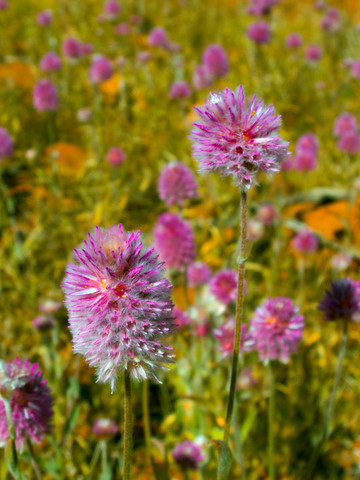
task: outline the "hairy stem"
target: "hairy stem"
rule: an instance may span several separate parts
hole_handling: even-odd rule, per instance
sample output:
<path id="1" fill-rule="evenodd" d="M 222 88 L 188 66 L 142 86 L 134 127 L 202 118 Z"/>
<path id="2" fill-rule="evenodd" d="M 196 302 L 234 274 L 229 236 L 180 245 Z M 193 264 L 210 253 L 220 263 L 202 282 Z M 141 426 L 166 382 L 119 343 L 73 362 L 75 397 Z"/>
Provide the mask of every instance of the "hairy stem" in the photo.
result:
<path id="1" fill-rule="evenodd" d="M 274 460 L 275 448 L 274 437 L 275 403 L 275 386 L 273 373 L 271 363 L 269 361 L 268 368 L 269 397 L 268 406 L 268 462 L 269 480 L 275 480 L 275 469 Z"/>
<path id="2" fill-rule="evenodd" d="M 132 453 L 132 438 L 133 432 L 132 409 L 132 400 L 131 383 L 131 379 L 129 371 L 125 369 L 125 404 L 124 427 L 124 446 L 123 469 L 123 480 L 130 480 L 131 461 Z"/>

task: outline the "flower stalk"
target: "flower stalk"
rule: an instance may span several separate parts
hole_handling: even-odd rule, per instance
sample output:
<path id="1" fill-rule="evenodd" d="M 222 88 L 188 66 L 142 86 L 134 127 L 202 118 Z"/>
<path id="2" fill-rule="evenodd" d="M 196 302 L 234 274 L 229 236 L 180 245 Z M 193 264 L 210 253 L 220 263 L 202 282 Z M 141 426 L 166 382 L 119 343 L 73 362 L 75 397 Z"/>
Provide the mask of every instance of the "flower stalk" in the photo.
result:
<path id="1" fill-rule="evenodd" d="M 124 446 L 123 469 L 123 480 L 130 480 L 131 463 L 132 453 L 132 443 L 133 429 L 132 406 L 132 398 L 131 381 L 130 372 L 127 370 L 125 370 L 125 398 L 124 421 Z"/>

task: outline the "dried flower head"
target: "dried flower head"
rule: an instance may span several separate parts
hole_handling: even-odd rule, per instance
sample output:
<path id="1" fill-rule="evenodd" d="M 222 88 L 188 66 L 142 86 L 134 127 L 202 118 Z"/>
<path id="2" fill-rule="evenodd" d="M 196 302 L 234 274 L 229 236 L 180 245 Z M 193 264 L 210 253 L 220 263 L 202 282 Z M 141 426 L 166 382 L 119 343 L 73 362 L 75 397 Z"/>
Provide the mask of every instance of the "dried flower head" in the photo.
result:
<path id="1" fill-rule="evenodd" d="M 113 391 L 117 377 L 125 369 L 129 371 L 133 377 L 140 380 L 150 376 L 157 381 L 154 368 L 166 369 L 164 365 L 173 361 L 172 348 L 159 342 L 174 331 L 175 325 L 172 314 L 173 306 L 170 296 L 172 287 L 170 282 L 164 278 L 164 263 L 160 263 L 155 250 L 146 248 L 141 241 L 140 232 L 132 233 L 126 231 L 119 225 L 102 230 L 97 228 L 79 248 L 74 250 L 74 264 L 69 264 L 62 286 L 66 297 L 65 303 L 69 312 L 70 329 L 73 336 L 74 351 L 84 355 L 91 366 L 96 366 L 98 381 L 109 382 Z"/>
<path id="2" fill-rule="evenodd" d="M 263 171 L 269 173 L 278 172 L 282 161 L 287 157 L 288 144 L 275 135 L 281 123 L 281 117 L 275 114 L 275 110 L 273 106 L 266 107 L 262 101 L 254 96 L 250 103 L 249 107 L 246 107 L 243 87 L 241 86 L 235 91 L 227 89 L 216 93 L 211 93 L 203 108 L 195 108 L 200 117 L 201 123 L 195 123 L 191 136 L 193 140 L 193 155 L 198 160 L 201 171 L 219 171 L 222 175 L 231 175 L 242 188 L 248 188 L 254 183 L 257 172 Z"/>
<path id="3" fill-rule="evenodd" d="M 174 162 L 165 166 L 161 172 L 158 181 L 158 191 L 160 199 L 164 201 L 168 206 L 176 204 L 183 205 L 185 199 L 197 197 L 197 184 L 191 171 L 187 166 L 180 162 Z"/>
<path id="4" fill-rule="evenodd" d="M 357 282 L 349 278 L 342 278 L 331 283 L 330 289 L 325 291 L 323 297 L 319 303 L 318 308 L 320 310 L 324 313 L 324 319 L 328 321 L 344 320 L 351 321 L 360 321 L 360 282 Z"/>
<path id="5" fill-rule="evenodd" d="M 194 470 L 198 469 L 199 463 L 205 458 L 203 454 L 201 454 L 201 448 L 197 445 L 189 440 L 185 440 L 184 442 L 176 444 L 175 448 L 171 453 L 175 461 L 180 467 L 183 471 L 190 470 Z"/>

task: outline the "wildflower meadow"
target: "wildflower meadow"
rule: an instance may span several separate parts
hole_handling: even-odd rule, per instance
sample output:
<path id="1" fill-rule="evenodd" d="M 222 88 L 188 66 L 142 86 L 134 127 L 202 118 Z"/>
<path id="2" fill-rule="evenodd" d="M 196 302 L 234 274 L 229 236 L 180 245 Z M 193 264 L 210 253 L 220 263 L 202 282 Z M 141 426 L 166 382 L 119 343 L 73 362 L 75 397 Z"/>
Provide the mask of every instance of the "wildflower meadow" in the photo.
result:
<path id="1" fill-rule="evenodd" d="M 347 0 L 0 0 L 0 480 L 360 480 L 360 1 Z"/>

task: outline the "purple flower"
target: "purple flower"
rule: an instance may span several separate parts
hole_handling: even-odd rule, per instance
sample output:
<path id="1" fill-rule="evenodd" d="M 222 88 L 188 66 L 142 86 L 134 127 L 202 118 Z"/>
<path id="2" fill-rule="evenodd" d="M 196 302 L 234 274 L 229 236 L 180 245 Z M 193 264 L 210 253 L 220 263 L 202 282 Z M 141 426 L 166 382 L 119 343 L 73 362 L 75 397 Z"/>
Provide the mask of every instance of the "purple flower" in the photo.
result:
<path id="1" fill-rule="evenodd" d="M 81 44 L 78 40 L 72 37 L 69 37 L 64 40 L 62 45 L 62 49 L 64 56 L 71 59 L 75 59 L 81 57 L 82 53 Z"/>
<path id="2" fill-rule="evenodd" d="M 264 203 L 266 204 L 261 205 L 258 210 L 257 213 L 257 217 L 259 221 L 263 224 L 268 227 L 271 227 L 278 216 L 275 208 L 273 204 L 268 203 Z"/>
<path id="3" fill-rule="evenodd" d="M 115 0 L 109 0 L 105 2 L 103 9 L 104 13 L 107 17 L 111 19 L 115 19 L 120 13 L 120 4 Z"/>
<path id="4" fill-rule="evenodd" d="M 321 20 L 321 27 L 325 30 L 326 30 L 334 32 L 338 30 L 339 30 L 341 23 L 341 18 L 340 13 L 338 9 L 334 7 L 330 7 L 327 11 L 325 15 Z"/>
<path id="5" fill-rule="evenodd" d="M 0 0 L 0 11 L 6 10 L 9 6 L 8 2 L 5 0 Z"/>
<path id="6" fill-rule="evenodd" d="M 97 419 L 96 419 L 93 425 L 93 432 L 96 436 L 97 437 L 102 440 L 109 440 L 112 436 L 116 434 L 119 430 L 114 421 L 108 418 L 99 418 Z"/>
<path id="7" fill-rule="evenodd" d="M 287 157 L 288 144 L 275 135 L 281 123 L 281 117 L 275 114 L 275 110 L 273 106 L 266 107 L 263 102 L 254 95 L 248 108 L 246 107 L 243 87 L 241 86 L 235 91 L 228 89 L 216 93 L 212 93 L 202 108 L 195 108 L 200 117 L 200 123 L 193 124 L 194 128 L 190 136 L 193 141 L 193 156 L 198 160 L 201 171 L 219 171 L 222 175 L 231 175 L 242 188 L 248 188 L 255 182 L 256 172 L 263 171 L 268 173 L 279 172 L 282 160 Z"/>
<path id="8" fill-rule="evenodd" d="M 293 248 L 297 251 L 301 253 L 313 253 L 318 247 L 318 240 L 315 234 L 308 230 L 305 229 L 298 232 L 293 239 L 291 243 Z"/>
<path id="9" fill-rule="evenodd" d="M 302 45 L 303 41 L 301 36 L 297 33 L 291 33 L 286 37 L 286 41 L 285 42 L 287 47 L 291 49 L 300 47 Z"/>
<path id="10" fill-rule="evenodd" d="M 41 443 L 45 435 L 51 432 L 51 422 L 53 414 L 52 406 L 53 402 L 50 391 L 37 364 L 30 364 L 28 360 L 24 361 L 17 358 L 8 362 L 1 362 L 1 370 L 0 389 L 2 397 L 7 399 L 10 404 L 12 422 L 14 426 L 16 438 L 16 446 L 22 451 L 26 438 L 30 438 L 34 443 Z M 9 437 L 8 425 L 4 402 L 0 399 L 0 445 L 5 446 Z"/>
<path id="11" fill-rule="evenodd" d="M 198 65 L 195 69 L 193 73 L 192 81 L 193 85 L 196 90 L 199 90 L 203 88 L 211 86 L 213 82 L 213 79 L 208 70 L 206 66 L 202 65 Z"/>
<path id="12" fill-rule="evenodd" d="M 232 269 L 225 269 L 218 272 L 211 280 L 209 285 L 210 287 L 210 292 L 215 296 L 217 300 L 226 305 L 237 298 L 237 272 Z"/>
<path id="13" fill-rule="evenodd" d="M 353 155 L 357 153 L 360 149 L 360 138 L 357 132 L 355 131 L 348 131 L 342 135 L 337 144 L 338 148 L 342 151 L 346 152 Z"/>
<path id="14" fill-rule="evenodd" d="M 334 128 L 333 132 L 336 137 L 340 137 L 344 134 L 345 134 L 349 131 L 356 131 L 358 126 L 357 121 L 357 120 L 352 114 L 348 113 L 344 113 L 340 115 L 339 115 L 335 122 Z"/>
<path id="15" fill-rule="evenodd" d="M 169 97 L 173 99 L 178 98 L 188 98 L 191 94 L 191 90 L 187 82 L 185 81 L 175 81 L 171 86 L 169 94 Z"/>
<path id="16" fill-rule="evenodd" d="M 47 52 L 42 58 L 40 62 L 40 67 L 43 72 L 48 72 L 58 70 L 61 68 L 61 61 L 59 57 L 56 53 L 52 52 Z"/>
<path id="17" fill-rule="evenodd" d="M 113 167 L 119 166 L 125 161 L 126 157 L 126 155 L 124 151 L 119 147 L 113 146 L 115 147 L 110 148 L 106 155 L 106 159 Z"/>
<path id="18" fill-rule="evenodd" d="M 177 324 L 178 329 L 181 329 L 187 326 L 191 323 L 191 321 L 187 313 L 179 308 L 175 306 L 174 309 L 173 313 L 175 320 L 176 326 Z"/>
<path id="19" fill-rule="evenodd" d="M 265 362 L 277 359 L 284 363 L 288 363 L 290 354 L 297 351 L 298 344 L 302 337 L 304 326 L 304 317 L 298 313 L 299 309 L 294 304 L 291 299 L 284 297 L 273 298 L 267 299 L 256 309 L 250 322 L 250 325 L 245 342 L 245 348 L 247 351 L 258 350 L 260 360 Z"/>
<path id="20" fill-rule="evenodd" d="M 113 69 L 110 61 L 104 56 L 98 56 L 93 62 L 90 68 L 89 73 L 89 78 L 92 83 L 97 84 L 109 79 L 113 73 Z"/>
<path id="21" fill-rule="evenodd" d="M 235 326 L 235 322 L 233 318 L 229 317 L 225 324 L 221 324 L 218 328 L 213 330 L 213 334 L 219 343 L 218 350 L 222 352 L 222 360 L 233 353 L 234 344 Z M 246 325 L 242 325 L 241 344 L 241 349 L 244 344 L 245 338 Z"/>
<path id="22" fill-rule="evenodd" d="M 139 380 L 151 377 L 156 381 L 155 368 L 166 369 L 164 364 L 173 362 L 172 348 L 160 343 L 162 339 L 172 333 L 176 329 L 172 315 L 173 305 L 171 301 L 171 284 L 164 276 L 164 263 L 159 262 L 155 250 L 146 248 L 141 241 L 139 232 L 127 232 L 119 225 L 102 230 L 97 227 L 94 232 L 79 248 L 74 250 L 74 263 L 69 265 L 62 285 L 65 295 L 65 301 L 69 314 L 69 321 L 75 352 L 84 355 L 89 364 L 96 367 L 98 381 L 109 382 L 113 391 L 118 376 L 124 370 L 129 371 L 134 378 Z"/>
<path id="23" fill-rule="evenodd" d="M 156 27 L 149 33 L 148 38 L 148 44 L 153 47 L 159 46 L 165 49 L 169 49 L 169 39 L 168 39 L 166 31 L 161 27 Z"/>
<path id="24" fill-rule="evenodd" d="M 324 320 L 329 321 L 343 320 L 352 321 L 360 321 L 360 282 L 357 282 L 349 278 L 342 278 L 331 283 L 330 289 L 325 291 L 323 297 L 319 303 L 318 308 L 320 310 L 324 313 Z"/>
<path id="25" fill-rule="evenodd" d="M 159 253 L 161 259 L 165 261 L 167 267 L 171 268 L 184 269 L 195 260 L 195 247 L 194 234 L 189 224 L 177 215 L 166 212 L 159 216 L 158 220 L 154 227 L 154 241 L 155 247 Z"/>
<path id="26" fill-rule="evenodd" d="M 47 79 L 44 79 L 37 82 L 34 88 L 33 93 L 33 104 L 36 110 L 39 112 L 56 110 L 58 106 L 58 99 L 57 92 L 55 87 L 51 81 Z"/>
<path id="27" fill-rule="evenodd" d="M 174 449 L 171 453 L 175 461 L 183 471 L 192 470 L 198 469 L 199 463 L 206 457 L 201 453 L 201 449 L 198 445 L 186 439 L 183 443 L 177 443 Z"/>
<path id="28" fill-rule="evenodd" d="M 207 46 L 203 54 L 202 59 L 202 65 L 206 68 L 208 73 L 212 76 L 216 78 L 223 77 L 228 73 L 229 69 L 229 62 L 227 54 L 223 47 L 216 44 L 212 44 Z"/>
<path id="29" fill-rule="evenodd" d="M 318 154 L 319 144 L 317 137 L 312 133 L 310 132 L 304 134 L 297 140 L 296 149 L 296 153 L 298 154 L 304 152 L 309 152 L 313 154 L 315 156 Z"/>
<path id="30" fill-rule="evenodd" d="M 360 60 L 354 60 L 356 61 L 352 61 L 350 66 L 351 68 L 351 74 L 353 78 L 360 79 Z"/>
<path id="31" fill-rule="evenodd" d="M 5 158 L 11 157 L 13 153 L 13 143 L 12 139 L 8 133 L 4 128 L 0 127 L 0 161 Z"/>
<path id="32" fill-rule="evenodd" d="M 311 171 L 316 169 L 317 165 L 316 156 L 310 151 L 303 150 L 298 153 L 294 159 L 294 166 L 295 170 L 300 171 Z"/>
<path id="33" fill-rule="evenodd" d="M 321 59 L 322 55 L 322 51 L 320 47 L 319 46 L 315 44 L 312 44 L 307 47 L 305 54 L 306 59 L 310 62 L 316 62 Z"/>
<path id="34" fill-rule="evenodd" d="M 280 0 L 248 0 L 248 2 L 247 13 L 255 16 L 259 16 L 266 15 L 270 14 L 271 10 L 279 1 Z"/>
<path id="35" fill-rule="evenodd" d="M 114 33 L 121 36 L 125 36 L 129 34 L 132 31 L 128 23 L 122 22 L 114 28 Z"/>
<path id="36" fill-rule="evenodd" d="M 264 44 L 268 43 L 271 37 L 271 35 L 268 23 L 265 21 L 258 21 L 250 25 L 247 31 L 248 37 L 255 42 L 259 44 Z"/>
<path id="37" fill-rule="evenodd" d="M 190 287 L 196 287 L 202 285 L 206 283 L 210 280 L 211 276 L 211 270 L 208 264 L 204 262 L 197 262 L 190 265 L 187 270 L 187 275 L 188 283 Z"/>
<path id="38" fill-rule="evenodd" d="M 186 198 L 193 198 L 198 196 L 197 189 L 197 184 L 194 178 L 194 176 L 190 169 L 181 162 L 174 162 L 165 166 L 161 172 L 158 181 L 158 191 L 160 199 L 164 201 L 168 206 L 176 204 L 183 205 Z"/>
<path id="39" fill-rule="evenodd" d="M 43 11 L 38 13 L 37 18 L 36 16 L 36 21 L 39 26 L 47 26 L 51 24 L 52 22 L 52 11 L 50 10 L 45 10 Z"/>

